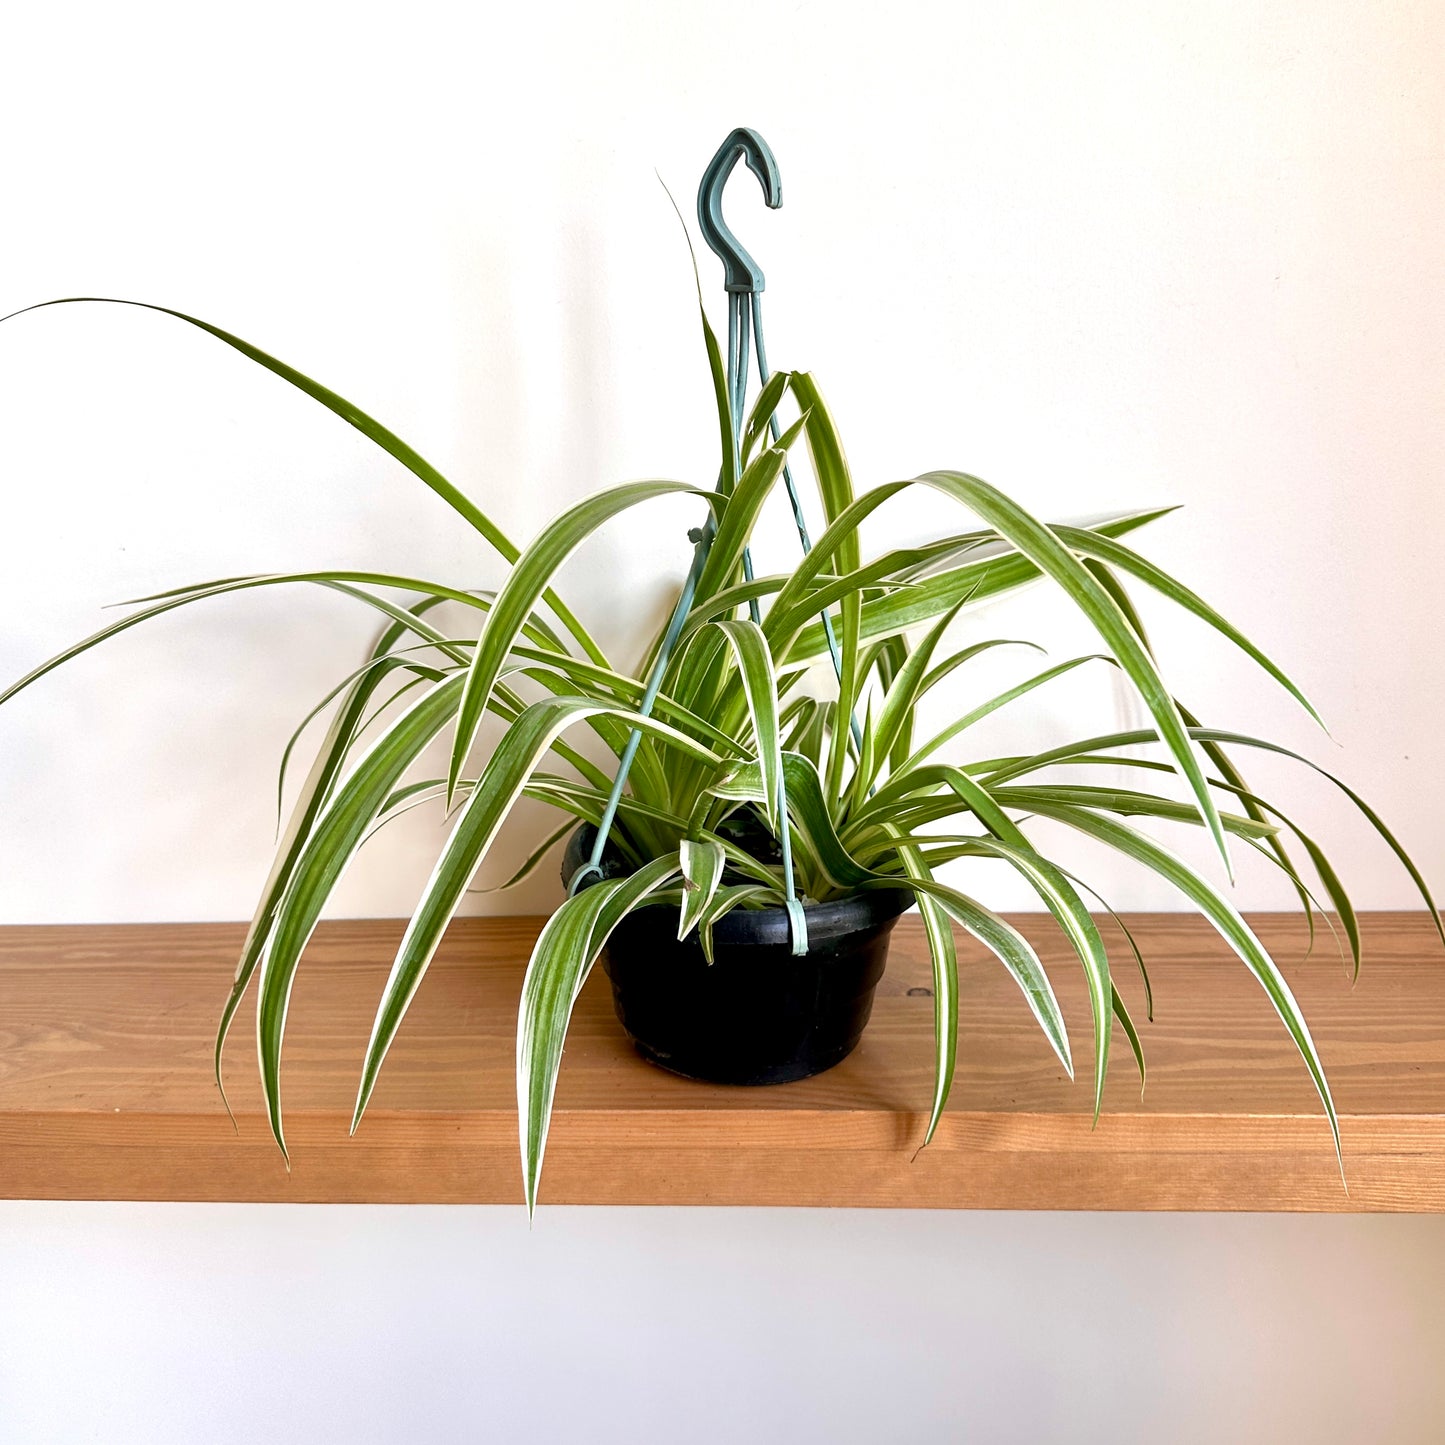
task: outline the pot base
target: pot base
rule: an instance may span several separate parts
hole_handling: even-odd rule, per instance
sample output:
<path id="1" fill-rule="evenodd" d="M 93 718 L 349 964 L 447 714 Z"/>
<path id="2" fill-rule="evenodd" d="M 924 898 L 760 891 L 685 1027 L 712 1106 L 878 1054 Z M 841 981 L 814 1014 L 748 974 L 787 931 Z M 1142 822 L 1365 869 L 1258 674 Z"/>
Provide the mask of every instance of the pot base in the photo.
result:
<path id="1" fill-rule="evenodd" d="M 619 1019 L 641 1056 L 673 1073 L 704 1082 L 749 1086 L 790 1082 L 823 1072 L 841 1062 L 855 1048 L 870 1016 L 875 987 L 885 971 L 888 941 L 895 916 L 814 944 L 802 957 L 793 956 L 789 944 L 715 940 L 715 963 L 708 964 L 696 939 L 677 942 L 677 910 L 653 906 L 630 916 L 615 930 L 602 957 Z"/>
<path id="2" fill-rule="evenodd" d="M 854 1051 L 860 1039 L 855 1038 L 844 1047 L 830 1051 L 828 1055 L 818 1055 L 754 1069 L 745 1076 L 737 1076 L 736 1069 L 708 1067 L 706 1072 L 696 1072 L 697 1066 L 690 1067 L 652 1048 L 642 1041 L 629 1035 L 635 1051 L 647 1062 L 675 1076 L 698 1082 L 748 1087 L 791 1083 L 823 1073 L 840 1063 Z"/>

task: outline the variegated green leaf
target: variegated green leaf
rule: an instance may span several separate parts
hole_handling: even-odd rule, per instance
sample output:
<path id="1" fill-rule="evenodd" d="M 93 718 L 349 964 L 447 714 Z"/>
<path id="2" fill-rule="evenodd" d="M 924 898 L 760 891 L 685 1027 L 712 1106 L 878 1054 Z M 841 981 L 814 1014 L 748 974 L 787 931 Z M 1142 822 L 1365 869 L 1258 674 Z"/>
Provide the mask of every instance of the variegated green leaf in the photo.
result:
<path id="1" fill-rule="evenodd" d="M 1250 657 L 1294 697 L 1322 728 L 1324 723 L 1314 706 L 1290 678 L 1261 650 L 1196 593 L 1129 548 L 1110 538 L 1073 527 L 1059 526 L 1054 529 L 1059 539 L 1081 556 L 1094 559 L 1134 576 L 1182 608 L 1204 621 Z"/>
<path id="2" fill-rule="evenodd" d="M 1022 934 L 1004 919 L 973 899 L 955 889 L 919 875 L 909 877 L 909 884 L 919 894 L 934 900 L 947 915 L 986 946 L 1001 962 L 1022 991 L 1031 1010 L 1071 1080 L 1073 1071 L 1065 1023 L 1043 965 L 1032 946 Z"/>
<path id="3" fill-rule="evenodd" d="M 752 725 L 763 790 L 762 801 L 770 824 L 777 832 L 783 825 L 784 784 L 781 742 L 779 731 L 777 682 L 769 649 L 761 628 L 749 620 L 723 620 L 713 624 L 725 637 L 734 656 Z"/>
<path id="4" fill-rule="evenodd" d="M 595 960 L 618 922 L 635 906 L 677 873 L 677 858 L 656 859 L 627 878 L 603 881 L 566 900 L 546 922 L 532 953 L 523 984 L 518 1024 L 517 1085 L 525 1199 L 529 1216 L 534 1212 L 563 1044 L 575 1002 Z"/>
<path id="5" fill-rule="evenodd" d="M 493 687 L 527 617 L 566 558 L 604 523 L 635 505 L 663 496 L 685 494 L 716 500 L 686 483 L 659 480 L 628 483 L 584 499 L 549 523 L 516 562 L 506 582 L 497 595 L 473 656 L 459 710 L 447 781 L 451 794 L 476 738 Z"/>
<path id="6" fill-rule="evenodd" d="M 1262 944 L 1229 900 L 1180 859 L 1153 840 L 1117 820 L 1086 809 L 1061 805 L 1040 805 L 1036 812 L 1061 821 L 1140 863 L 1176 887 L 1207 918 L 1261 984 L 1304 1061 L 1326 1111 L 1337 1155 L 1343 1169 L 1338 1119 L 1324 1070 L 1306 1023 L 1290 988 Z"/>
<path id="7" fill-rule="evenodd" d="M 1441 941 L 1445 944 L 1445 927 L 1430 890 L 1416 864 L 1378 814 L 1358 793 L 1341 779 L 1303 755 L 1281 745 L 1248 735 L 1219 729 L 1190 727 L 1191 738 L 1202 745 L 1211 743 L 1250 747 L 1288 757 L 1315 771 L 1344 793 L 1394 854 L 1411 879 L 1425 904 Z M 987 775 L 991 784 L 1093 753 L 1159 741 L 1158 735 L 1150 729 L 1139 729 L 1097 736 L 1025 757 L 997 760 L 971 765 L 970 771 Z"/>
<path id="8" fill-rule="evenodd" d="M 702 840 L 684 839 L 679 848 L 680 866 L 684 881 L 684 892 L 679 917 L 678 940 L 684 940 L 708 910 L 714 898 L 726 867 L 726 854 L 720 843 L 713 839 Z"/>
<path id="9" fill-rule="evenodd" d="M 257 1009 L 258 1054 L 269 1122 L 278 1144 L 286 1152 L 282 1120 L 279 1059 L 294 974 L 325 903 L 402 773 L 454 714 L 463 681 L 459 674 L 433 686 L 377 739 L 342 784 L 333 788 L 324 810 L 304 838 L 298 855 L 290 862 L 290 873 L 260 958 Z"/>
<path id="10" fill-rule="evenodd" d="M 493 521 L 407 443 L 348 400 L 235 335 L 191 315 L 155 304 L 108 297 L 65 297 L 26 308 L 0 320 L 52 306 L 85 303 L 128 306 L 170 316 L 211 335 L 313 399 L 375 443 L 431 489 L 476 529 L 508 563 L 515 563 L 520 552 Z M 606 660 L 588 634 L 557 597 L 549 592 L 545 600 L 584 649 L 599 663 Z"/>
<path id="11" fill-rule="evenodd" d="M 698 936 L 707 964 L 714 963 L 714 926 L 735 908 L 752 906 L 781 907 L 786 901 L 781 889 L 754 882 L 719 887 L 701 912 L 697 921 Z"/>
<path id="12" fill-rule="evenodd" d="M 958 1029 L 958 970 L 956 946 L 949 917 L 938 902 L 924 889 L 915 894 L 930 953 L 934 1004 L 935 1072 L 934 1093 L 924 1140 L 925 1146 L 932 1141 L 951 1091 L 956 1066 Z M 916 883 L 931 883 L 935 880 L 919 849 L 898 841 L 896 851 L 906 877 Z"/>
<path id="13" fill-rule="evenodd" d="M 405 933 L 379 1005 L 363 1067 L 353 1123 L 359 1123 L 384 1058 L 426 970 L 473 877 L 515 803 L 554 741 L 569 727 L 596 713 L 609 712 L 631 726 L 666 740 L 679 753 L 720 767 L 723 761 L 703 745 L 653 718 L 583 698 L 548 698 L 531 705 L 508 730 L 483 769 L 451 832 Z"/>

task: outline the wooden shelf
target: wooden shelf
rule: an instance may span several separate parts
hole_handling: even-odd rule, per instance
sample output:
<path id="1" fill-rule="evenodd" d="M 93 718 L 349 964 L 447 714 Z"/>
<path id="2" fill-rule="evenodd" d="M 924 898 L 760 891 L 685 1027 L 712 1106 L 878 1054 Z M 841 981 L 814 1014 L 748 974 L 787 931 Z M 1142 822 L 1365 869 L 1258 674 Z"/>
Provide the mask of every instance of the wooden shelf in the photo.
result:
<path id="1" fill-rule="evenodd" d="M 1204 923 L 1182 915 L 1142 915 L 1130 921 L 1151 964 L 1157 1020 L 1145 1026 L 1137 974 L 1119 964 L 1120 986 L 1139 1020 L 1151 1073 L 1142 1101 L 1130 1051 L 1117 1040 L 1098 1129 L 1090 1130 L 1086 1002 L 1078 972 L 1046 917 L 1018 918 L 1049 964 L 1082 1063 L 1080 1083 L 1068 1083 L 1007 976 L 963 941 L 960 1061 L 950 1109 L 933 1146 L 916 1155 L 930 1095 L 932 1010 L 926 952 L 915 917 L 901 921 L 869 1029 L 856 1055 L 826 1075 L 799 1084 L 754 1090 L 688 1084 L 640 1062 L 616 1025 L 599 970 L 583 992 L 564 1061 L 543 1186 L 543 1203 L 891 1206 L 1048 1209 L 1431 1210 L 1445 1208 L 1445 961 L 1425 914 L 1367 914 L 1365 970 L 1354 989 L 1327 940 L 1306 964 L 1299 918 L 1263 914 L 1252 921 L 1285 970 L 1309 1019 L 1340 1108 L 1349 1194 L 1342 1189 L 1325 1121 L 1304 1070 L 1262 991 Z M 240 1125 L 233 1133 L 211 1079 L 211 1039 L 244 929 L 229 925 L 0 928 L 0 1198 L 377 1202 L 519 1202 L 513 1032 L 519 981 L 538 919 L 464 920 L 453 926 L 390 1055 L 367 1118 L 354 1140 L 346 1136 L 360 1058 L 401 922 L 325 923 L 298 976 L 282 1080 L 294 1166 L 288 1174 L 263 1124 L 248 1014 L 237 1023 L 225 1076 Z"/>

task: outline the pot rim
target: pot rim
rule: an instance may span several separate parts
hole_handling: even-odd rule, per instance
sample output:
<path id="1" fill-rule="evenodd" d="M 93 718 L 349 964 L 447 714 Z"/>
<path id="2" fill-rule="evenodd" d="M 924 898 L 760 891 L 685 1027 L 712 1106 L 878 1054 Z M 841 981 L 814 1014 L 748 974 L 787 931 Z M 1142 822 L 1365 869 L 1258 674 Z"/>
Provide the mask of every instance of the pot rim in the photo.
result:
<path id="1" fill-rule="evenodd" d="M 895 919 L 917 902 L 911 888 L 878 888 L 863 889 L 826 902 L 804 902 L 810 952 L 814 945 L 884 926 L 891 927 Z M 717 945 L 743 944 L 774 946 L 791 944 L 791 928 L 787 908 L 776 906 L 760 909 L 734 909 L 714 924 L 714 940 Z M 581 822 L 569 837 L 562 863 L 561 876 L 564 886 L 588 858 L 595 833 L 594 825 Z M 629 917 L 636 917 L 651 910 L 677 914 L 674 906 L 648 903 Z M 608 876 L 627 876 L 619 869 Z"/>

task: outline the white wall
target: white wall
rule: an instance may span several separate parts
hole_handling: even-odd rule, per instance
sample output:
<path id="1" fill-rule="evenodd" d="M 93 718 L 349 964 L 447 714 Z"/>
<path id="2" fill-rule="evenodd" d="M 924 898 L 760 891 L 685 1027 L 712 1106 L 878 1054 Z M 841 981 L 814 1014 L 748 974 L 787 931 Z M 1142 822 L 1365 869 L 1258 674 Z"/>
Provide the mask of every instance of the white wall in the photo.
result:
<path id="1" fill-rule="evenodd" d="M 0 1433 L 17 1445 L 103 1441 L 107 1445 L 242 1445 L 258 1439 L 310 1445 L 590 1440 L 605 1445 L 687 1440 L 692 1445 L 874 1445 L 887 1441 L 1011 1445 L 1436 1444 L 1445 1397 L 1438 1356 L 1445 1325 L 1445 1237 L 1439 1219 L 727 1210 L 551 1209 L 529 1236 L 517 1210 L 422 1207 L 47 1205 L 0 1205 Z"/>
<path id="2" fill-rule="evenodd" d="M 1445 695 L 1436 540 L 1441 524 L 1445 16 L 1430 0 L 1246 5 L 861 3 L 346 7 L 309 1 L 216 9 L 139 0 L 7 12 L 0 131 L 7 137 L 0 312 L 56 295 L 105 294 L 161 301 L 233 328 L 360 402 L 412 440 L 523 541 L 560 505 L 631 475 L 711 476 L 711 435 L 686 254 L 654 166 L 689 210 L 698 171 L 732 125 L 757 125 L 780 156 L 787 204 L 769 215 L 746 177 L 728 192 L 731 221 L 766 266 L 771 359 L 819 373 L 864 484 L 950 464 L 986 475 L 1047 516 L 1163 499 L 1188 505 L 1145 542 L 1296 672 L 1344 747 L 1315 735 L 1250 667 L 1187 623 L 1156 624 L 1178 690 L 1213 719 L 1267 731 L 1338 767 L 1385 812 L 1434 878 L 1445 877 L 1439 718 Z M 1147 1429 L 1138 1438 L 1279 1439 L 1272 1352 L 1328 1335 L 1324 1356 L 1289 1352 L 1284 1391 L 1328 1439 L 1362 1439 L 1346 1382 L 1392 1439 L 1422 1438 L 1434 1387 L 1399 1366 L 1347 1377 L 1338 1321 L 1433 1359 L 1442 1322 L 1416 1291 L 1440 1269 L 1440 1234 L 1426 1223 L 673 1215 L 572 1217 L 531 1238 L 479 1214 L 105 1210 L 6 1210 L 2 1433 L 20 1440 L 128 1438 L 85 1411 L 40 1418 L 82 1356 L 149 1426 L 128 1439 L 196 1439 L 196 1401 L 213 1381 L 225 1400 L 271 1368 L 277 1401 L 304 1388 L 379 1439 L 397 1436 L 374 1392 L 395 1305 L 417 1330 L 398 1348 L 424 1384 L 417 1408 L 457 1432 L 474 1415 L 466 1381 L 506 1330 L 511 1374 L 560 1410 L 537 1314 L 508 1329 L 499 1311 L 535 1268 L 570 1319 L 566 1357 L 606 1422 L 643 1389 L 626 1338 L 687 1380 L 697 1349 L 796 1422 L 813 1403 L 836 1345 L 837 1418 L 868 1439 L 867 1380 L 920 1438 L 959 1439 L 959 1398 L 983 1389 L 991 1439 L 1069 1434 L 1055 1388 L 1019 1376 L 1028 1361 L 1126 1422 L 1130 1398 L 1194 1411 L 1222 1399 L 1230 1428 Z M 193 579 L 312 566 L 373 566 L 481 585 L 498 566 L 437 500 L 347 429 L 204 336 L 140 311 L 73 306 L 0 327 L 0 678 L 12 678 L 101 621 L 103 604 Z M 0 710 L 0 922 L 240 918 L 268 864 L 273 763 L 289 728 L 358 655 L 371 624 L 341 599 L 290 592 L 217 601 L 119 640 Z M 663 506 L 607 533 L 567 574 L 569 595 L 619 648 L 684 565 L 685 508 Z M 1412 897 L 1385 853 L 1323 787 L 1265 767 L 1329 843 L 1363 907 L 1410 906 Z M 419 814 L 379 841 L 337 895 L 340 913 L 408 912 L 438 840 L 436 816 Z M 734 1331 L 706 1322 L 717 1261 L 747 1257 L 754 1230 L 766 1260 L 806 1259 L 828 1286 L 778 1329 L 772 1296 L 728 1294 Z M 255 1342 L 275 1313 L 232 1253 L 243 1236 L 303 1275 L 290 1355 Z M 1106 683 L 1083 678 L 1020 727 L 1030 740 L 1130 718 Z M 949 1358 L 988 1363 L 939 1382 L 935 1337 L 903 1361 L 896 1319 L 941 1319 L 939 1257 L 955 1285 Z M 655 1297 L 668 1329 L 628 1302 L 623 1343 L 587 1333 L 656 1262 L 659 1236 L 672 1272 Z M 977 625 L 1088 645 L 1033 595 Z M 1121 1281 L 1143 1241 L 1178 1290 L 1158 1317 Z M 1113 1398 L 1085 1381 L 1077 1345 L 1096 1296 Z M 1109 866 L 1095 873 L 1117 906 L 1167 906 L 1166 895 Z M 985 1299 L 1038 1303 L 1001 1334 L 974 1293 L 986 1269 Z M 416 1281 L 404 1304 L 373 1291 L 376 1256 Z M 1246 868 L 1238 894 L 1244 906 L 1284 906 L 1275 883 Z M 941 518 L 899 507 L 876 536 L 920 535 Z M 549 880 L 481 907 L 544 908 L 557 892 Z M 195 1324 L 220 1289 L 229 1335 Z M 1212 1264 L 1221 1239 L 1236 1253 L 1227 1294 Z M 136 1285 L 95 1312 L 101 1275 Z M 334 1352 L 323 1327 L 330 1298 L 348 1348 Z M 854 1295 L 843 1286 L 855 1259 L 871 1261 Z M 1229 1366 L 1217 1386 L 1198 1351 Z M 1111 1269 L 1079 1259 L 1096 1242 Z"/>
<path id="3" fill-rule="evenodd" d="M 1047 516 L 1167 499 L 1187 507 L 1141 540 L 1293 669 L 1344 745 L 1335 748 L 1259 672 L 1188 618 L 1156 625 L 1175 686 L 1211 719 L 1269 732 L 1341 767 L 1439 878 L 1445 871 L 1438 716 L 1445 701 L 1445 654 L 1435 640 L 1445 589 L 1434 561 L 1442 454 L 1442 16 L 1432 4 L 1221 6 L 649 6 L 409 7 L 405 18 L 314 4 L 251 7 L 233 18 L 154 4 L 46 9 L 11 25 L 9 52 L 26 57 L 1 101 L 11 136 L 0 309 L 79 292 L 156 300 L 218 321 L 313 374 L 390 422 L 524 541 L 556 509 L 607 483 L 644 474 L 711 480 L 714 443 L 686 251 L 654 166 L 690 211 L 697 174 L 732 124 L 756 124 L 779 153 L 786 205 L 770 214 L 746 173 L 728 190 L 731 221 L 765 264 L 772 361 L 816 370 L 843 425 L 860 485 L 954 464 L 992 479 Z M 129 309 L 76 306 L 22 317 L 0 328 L 0 469 L 7 501 L 0 586 L 0 676 L 12 678 L 105 620 L 104 604 L 184 582 L 248 572 L 349 564 L 477 584 L 500 576 L 487 547 L 413 478 L 307 399 L 180 322 Z M 241 918 L 270 861 L 274 764 L 292 724 L 358 660 L 373 624 L 357 603 L 297 589 L 211 601 L 119 639 L 0 710 L 0 920 Z M 679 501 L 617 522 L 567 573 L 569 595 L 626 657 L 686 562 L 687 505 Z M 1323 783 L 1283 767 L 1257 768 L 1329 842 L 1363 906 L 1409 906 L 1413 896 L 1392 860 Z M 409 913 L 439 842 L 440 814 L 422 810 L 379 838 L 336 897 L 343 914 Z M 999 716 L 1011 742 L 1084 734 L 1132 719 L 1107 677 L 1084 672 L 1029 710 Z M 1041 593 L 995 609 L 975 626 L 1088 651 L 1092 638 Z M 1173 902 L 1125 867 L 1093 873 L 1121 907 Z M 893 503 L 874 535 L 936 533 L 956 516 Z M 528 890 L 474 905 L 521 912 L 548 906 L 558 891 L 546 875 Z M 1289 893 L 1245 862 L 1240 901 L 1285 907 Z M 499 882 L 541 818 L 521 820 L 482 880 Z M 723 41 L 728 32 L 767 38 L 746 66 Z M 1001 880 L 979 885 L 1005 907 L 1030 903 Z M 707 296 L 720 299 L 720 267 L 704 252 Z M 992 676 L 1022 677 L 1027 654 L 1014 654 Z"/>

